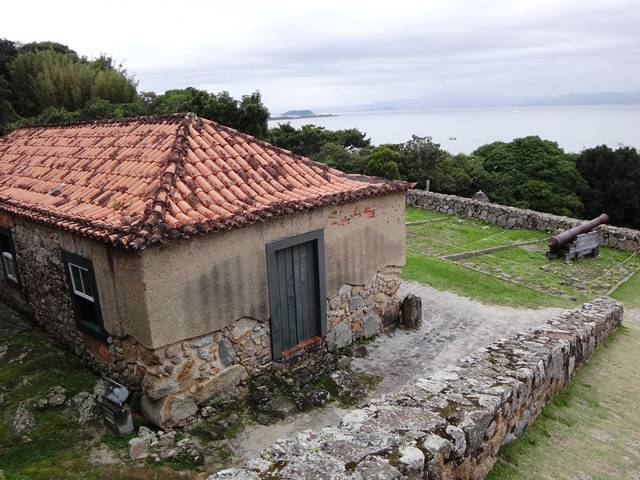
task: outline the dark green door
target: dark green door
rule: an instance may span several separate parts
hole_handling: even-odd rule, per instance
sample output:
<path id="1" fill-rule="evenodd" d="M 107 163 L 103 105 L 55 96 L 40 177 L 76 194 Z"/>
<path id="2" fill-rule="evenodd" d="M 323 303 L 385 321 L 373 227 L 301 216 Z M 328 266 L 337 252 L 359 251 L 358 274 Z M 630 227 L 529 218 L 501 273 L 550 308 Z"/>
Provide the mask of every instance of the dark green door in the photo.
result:
<path id="1" fill-rule="evenodd" d="M 324 295 L 323 261 L 320 256 L 323 235 L 319 231 L 267 245 L 270 308 L 271 314 L 271 337 L 273 358 L 278 358 L 281 353 L 312 337 L 323 335 L 323 318 L 324 311 L 322 299 Z"/>

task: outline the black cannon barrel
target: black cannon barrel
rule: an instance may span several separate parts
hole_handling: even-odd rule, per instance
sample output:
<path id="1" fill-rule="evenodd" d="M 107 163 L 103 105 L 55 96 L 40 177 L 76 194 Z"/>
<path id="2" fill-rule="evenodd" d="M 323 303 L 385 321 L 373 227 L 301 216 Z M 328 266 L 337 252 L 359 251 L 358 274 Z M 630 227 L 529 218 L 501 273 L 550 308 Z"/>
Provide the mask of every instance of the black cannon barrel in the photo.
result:
<path id="1" fill-rule="evenodd" d="M 552 250 L 556 250 L 564 246 L 575 239 L 579 235 L 588 232 L 601 225 L 609 222 L 609 218 L 607 214 L 601 214 L 599 217 L 563 232 L 549 239 L 549 246 Z"/>

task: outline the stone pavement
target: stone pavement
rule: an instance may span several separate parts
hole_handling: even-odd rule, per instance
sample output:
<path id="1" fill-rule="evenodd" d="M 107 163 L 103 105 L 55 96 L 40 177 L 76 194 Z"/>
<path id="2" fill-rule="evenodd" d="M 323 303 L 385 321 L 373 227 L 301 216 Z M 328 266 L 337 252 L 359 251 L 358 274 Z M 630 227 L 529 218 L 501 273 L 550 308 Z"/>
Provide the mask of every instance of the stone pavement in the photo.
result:
<path id="1" fill-rule="evenodd" d="M 421 297 L 423 304 L 423 323 L 418 331 L 397 330 L 381 335 L 367 345 L 369 352 L 365 358 L 353 358 L 352 366 L 354 370 L 378 376 L 382 379 L 377 388 L 370 392 L 367 400 L 396 392 L 414 376 L 453 364 L 457 360 L 498 339 L 543 323 L 563 310 L 555 308 L 531 310 L 483 304 L 450 292 L 442 292 L 428 286 L 413 282 L 404 282 L 398 294 L 400 298 L 412 293 Z M 279 438 L 286 438 L 306 429 L 317 430 L 327 426 L 337 426 L 346 410 L 332 404 L 324 408 L 302 413 L 269 426 L 249 425 L 230 442 L 234 455 L 234 464 L 241 465 Z"/>
<path id="2" fill-rule="evenodd" d="M 428 372 L 453 364 L 459 359 L 498 339 L 540 324 L 563 310 L 558 308 L 526 309 L 484 304 L 448 291 L 440 291 L 428 286 L 413 282 L 404 282 L 397 295 L 402 298 L 410 293 L 421 297 L 423 308 L 423 323 L 418 331 L 398 329 L 388 334 L 379 336 L 367 346 L 369 353 L 366 357 L 352 360 L 352 369 L 382 377 L 382 381 L 369 397 L 374 398 L 386 393 L 393 393 L 422 371 Z"/>

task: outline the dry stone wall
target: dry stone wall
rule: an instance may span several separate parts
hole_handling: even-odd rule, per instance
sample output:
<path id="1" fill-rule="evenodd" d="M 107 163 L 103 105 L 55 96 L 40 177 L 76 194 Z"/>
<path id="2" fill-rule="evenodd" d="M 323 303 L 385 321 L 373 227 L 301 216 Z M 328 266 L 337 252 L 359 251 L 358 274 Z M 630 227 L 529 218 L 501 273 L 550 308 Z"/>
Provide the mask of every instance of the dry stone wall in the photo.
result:
<path id="1" fill-rule="evenodd" d="M 397 394 L 382 398 L 344 416 L 339 427 L 326 428 L 317 432 L 305 431 L 292 438 L 279 440 L 246 465 L 245 469 L 230 469 L 211 476 L 208 480 L 287 479 L 324 480 L 407 479 L 482 479 L 492 467 L 500 447 L 516 438 L 534 421 L 550 398 L 566 386 L 577 367 L 588 361 L 594 352 L 622 322 L 623 306 L 604 296 L 584 304 L 575 310 L 566 312 L 533 329 L 496 342 L 448 368 L 428 376 L 418 376 Z"/>
<path id="2" fill-rule="evenodd" d="M 576 226 L 584 222 L 583 220 L 512 207 L 455 196 L 417 190 L 408 190 L 407 195 L 407 204 L 417 207 L 467 218 L 475 218 L 504 228 L 521 228 L 549 232 L 555 234 L 559 232 Z M 600 244 L 626 251 L 640 251 L 640 231 L 630 229 L 607 225 L 599 227 Z"/>

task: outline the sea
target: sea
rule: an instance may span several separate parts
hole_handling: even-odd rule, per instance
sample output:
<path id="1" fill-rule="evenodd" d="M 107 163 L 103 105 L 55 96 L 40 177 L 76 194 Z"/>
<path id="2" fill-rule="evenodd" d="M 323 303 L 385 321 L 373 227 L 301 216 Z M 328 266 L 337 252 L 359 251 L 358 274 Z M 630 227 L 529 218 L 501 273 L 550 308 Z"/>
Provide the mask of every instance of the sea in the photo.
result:
<path id="1" fill-rule="evenodd" d="M 429 136 L 446 150 L 452 153 L 470 153 L 480 146 L 497 141 L 510 141 L 515 138 L 536 135 L 556 142 L 567 151 L 576 152 L 598 145 L 605 144 L 615 148 L 621 145 L 640 148 L 640 105 L 600 105 L 596 106 L 548 106 L 496 108 L 442 109 L 395 111 L 397 110 L 343 113 L 334 116 L 285 120 L 269 120 L 270 127 L 287 122 L 296 127 L 306 124 L 312 124 L 332 129 L 358 128 L 365 132 L 375 145 L 406 142 L 412 135 Z"/>

